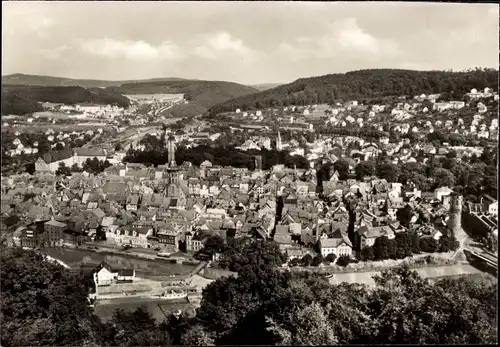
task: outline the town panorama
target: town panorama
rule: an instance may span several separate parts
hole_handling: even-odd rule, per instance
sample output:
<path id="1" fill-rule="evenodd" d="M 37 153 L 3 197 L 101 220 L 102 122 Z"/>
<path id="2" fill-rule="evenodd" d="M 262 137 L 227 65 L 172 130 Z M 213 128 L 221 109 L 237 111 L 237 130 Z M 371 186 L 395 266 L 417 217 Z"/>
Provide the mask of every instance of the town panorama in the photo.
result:
<path id="1" fill-rule="evenodd" d="M 141 346 L 404 344 L 497 344 L 498 182 L 498 6 L 483 4 L 388 3 L 240 2 L 3 2 L 1 132 L 0 345 L 7 346 Z"/>

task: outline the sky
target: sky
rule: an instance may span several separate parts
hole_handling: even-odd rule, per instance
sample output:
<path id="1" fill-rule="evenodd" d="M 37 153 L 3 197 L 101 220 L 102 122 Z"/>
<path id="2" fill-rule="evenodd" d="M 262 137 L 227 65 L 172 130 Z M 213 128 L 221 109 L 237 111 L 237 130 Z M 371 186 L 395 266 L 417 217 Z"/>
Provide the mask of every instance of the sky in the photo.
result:
<path id="1" fill-rule="evenodd" d="M 397 68 L 417 70 L 462 70 L 477 67 L 499 68 L 499 21 L 498 4 L 451 4 L 391 2 L 387 3 L 305 2 L 109 2 L 102 1 L 40 2 L 31 1 L 11 2 L 2 1 L 2 75 L 19 73 L 90 79 L 119 80 L 170 77 L 231 81 L 246 84 L 271 83 L 288 83 L 300 78 L 372 68 Z"/>

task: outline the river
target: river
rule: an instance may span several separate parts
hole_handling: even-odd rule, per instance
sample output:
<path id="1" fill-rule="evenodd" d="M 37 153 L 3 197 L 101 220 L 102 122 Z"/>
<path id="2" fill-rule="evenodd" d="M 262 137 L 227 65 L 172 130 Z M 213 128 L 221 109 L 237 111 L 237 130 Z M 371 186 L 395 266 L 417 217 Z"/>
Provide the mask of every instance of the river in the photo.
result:
<path id="1" fill-rule="evenodd" d="M 482 271 L 468 264 L 457 264 L 459 265 L 443 266 L 429 267 L 414 269 L 422 278 L 439 278 L 451 276 L 456 277 L 467 275 L 472 275 L 485 274 Z M 372 277 L 380 274 L 380 271 L 375 271 L 373 272 L 347 273 L 338 273 L 328 280 L 332 284 L 338 284 L 342 282 L 353 283 L 362 283 L 372 287 L 375 286 L 375 282 Z"/>
<path id="2" fill-rule="evenodd" d="M 136 270 L 136 276 L 141 277 L 179 275 L 188 275 L 197 265 L 192 265 L 171 263 L 166 260 L 151 260 L 138 258 L 138 257 L 101 252 L 97 252 L 89 250 L 64 248 L 43 248 L 42 252 L 65 263 L 72 268 L 78 268 L 83 263 L 98 263 L 105 261 L 113 266 L 132 269 Z"/>

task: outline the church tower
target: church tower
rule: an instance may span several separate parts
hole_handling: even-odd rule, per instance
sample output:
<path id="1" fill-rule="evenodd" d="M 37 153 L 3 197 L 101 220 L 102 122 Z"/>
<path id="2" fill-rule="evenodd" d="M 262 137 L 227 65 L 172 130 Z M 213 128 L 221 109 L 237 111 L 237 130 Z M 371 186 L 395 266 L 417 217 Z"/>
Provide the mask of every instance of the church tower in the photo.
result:
<path id="1" fill-rule="evenodd" d="M 174 167 L 176 166 L 175 157 L 175 153 L 176 147 L 174 139 L 171 135 L 168 139 L 167 143 L 168 157 L 168 164 L 170 167 Z"/>
<path id="2" fill-rule="evenodd" d="M 280 133 L 278 130 L 278 135 L 276 143 L 276 148 L 278 151 L 282 151 L 283 147 L 282 144 L 281 135 L 280 137 Z"/>
<path id="3" fill-rule="evenodd" d="M 457 237 L 461 236 L 462 230 L 461 220 L 462 214 L 462 207 L 463 197 L 455 192 L 451 194 L 451 207 L 449 212 L 448 227 L 451 232 Z"/>

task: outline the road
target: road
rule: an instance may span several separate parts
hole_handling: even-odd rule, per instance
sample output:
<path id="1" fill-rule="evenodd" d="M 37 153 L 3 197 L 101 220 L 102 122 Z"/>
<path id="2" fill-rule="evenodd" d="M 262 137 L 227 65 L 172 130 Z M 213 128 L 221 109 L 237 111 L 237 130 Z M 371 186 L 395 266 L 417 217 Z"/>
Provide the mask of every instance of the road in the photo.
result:
<path id="1" fill-rule="evenodd" d="M 131 139 L 132 139 L 132 141 L 136 139 L 144 136 L 148 133 L 150 132 L 158 129 L 158 126 L 152 126 L 154 127 L 149 127 L 145 128 L 141 131 L 139 133 L 135 132 L 131 134 L 126 135 L 126 132 L 122 134 L 117 135 L 117 137 L 111 140 L 104 143 L 99 144 L 100 146 L 102 145 L 111 144 L 122 141 L 127 141 Z"/>
<path id="2" fill-rule="evenodd" d="M 97 133 L 92 139 L 82 146 L 84 148 L 91 147 L 92 142 L 94 141 L 102 135 L 99 133 Z"/>
<path id="3" fill-rule="evenodd" d="M 173 104 L 166 106 L 159 109 L 154 112 L 155 117 L 156 116 L 161 114 L 161 113 L 174 106 L 176 104 Z"/>

